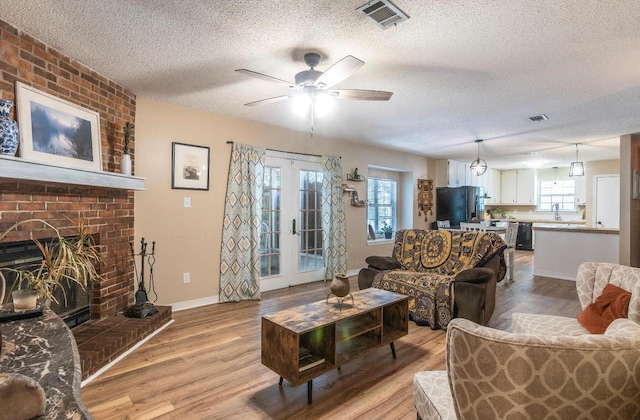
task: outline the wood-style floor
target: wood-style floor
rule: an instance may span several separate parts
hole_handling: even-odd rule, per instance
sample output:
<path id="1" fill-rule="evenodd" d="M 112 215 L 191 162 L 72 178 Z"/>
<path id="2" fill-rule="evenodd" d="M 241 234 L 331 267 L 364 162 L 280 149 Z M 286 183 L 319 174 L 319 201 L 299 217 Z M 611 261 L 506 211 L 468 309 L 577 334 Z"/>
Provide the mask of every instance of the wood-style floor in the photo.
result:
<path id="1" fill-rule="evenodd" d="M 417 371 L 444 369 L 444 346 L 445 332 L 417 326 L 410 322 L 409 334 L 395 343 L 397 359 L 393 359 L 388 346 L 381 347 L 350 363 L 313 381 L 313 405 L 307 405 L 306 386 L 293 387 L 285 381 L 282 387 L 278 386 L 279 376 L 260 363 L 260 319 L 263 314 L 326 298 L 329 283 L 320 282 L 262 294 L 260 301 L 213 305 L 174 313 L 175 322 L 109 370 L 82 389 L 82 398 L 95 419 L 354 419 L 415 419 L 412 391 L 412 378 Z M 508 330 L 512 312 L 546 313 L 576 317 L 580 311 L 574 282 L 532 276 L 532 252 L 517 250 L 515 281 L 498 283 L 497 306 L 489 326 Z M 357 289 L 354 277 L 351 288 Z"/>

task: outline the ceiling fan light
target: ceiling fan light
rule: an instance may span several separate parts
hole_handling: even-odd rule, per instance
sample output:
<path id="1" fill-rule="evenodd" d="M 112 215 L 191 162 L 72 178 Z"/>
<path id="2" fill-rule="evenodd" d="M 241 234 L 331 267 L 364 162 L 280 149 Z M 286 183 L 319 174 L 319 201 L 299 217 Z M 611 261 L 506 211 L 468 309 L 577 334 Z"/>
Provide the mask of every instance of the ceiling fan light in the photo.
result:
<path id="1" fill-rule="evenodd" d="M 296 95 L 292 98 L 292 108 L 295 114 L 301 117 L 305 117 L 308 113 L 312 102 L 311 97 L 305 93 L 300 94 Z"/>
<path id="2" fill-rule="evenodd" d="M 577 162 L 572 162 L 570 166 L 569 175 L 570 177 L 577 176 L 584 176 L 585 174 L 584 169 L 584 165 L 582 161 L 575 161 Z"/>
<path id="3" fill-rule="evenodd" d="M 334 103 L 332 98 L 327 94 L 322 92 L 317 92 L 314 98 L 314 108 L 315 116 L 321 118 L 329 114 L 333 108 Z"/>
<path id="4" fill-rule="evenodd" d="M 470 168 L 471 172 L 477 176 L 481 176 L 482 175 L 486 172 L 487 168 L 487 162 L 482 159 L 478 158 L 471 163 Z"/>

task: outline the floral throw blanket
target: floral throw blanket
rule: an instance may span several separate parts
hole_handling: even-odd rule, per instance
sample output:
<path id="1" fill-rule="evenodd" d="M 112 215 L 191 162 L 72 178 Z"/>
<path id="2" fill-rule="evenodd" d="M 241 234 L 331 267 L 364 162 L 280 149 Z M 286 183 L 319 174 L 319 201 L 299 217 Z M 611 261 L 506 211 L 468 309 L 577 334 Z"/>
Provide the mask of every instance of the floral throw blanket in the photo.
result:
<path id="1" fill-rule="evenodd" d="M 445 329 L 451 319 L 454 298 L 451 282 L 459 272 L 470 268 L 481 267 L 496 254 L 500 254 L 500 269 L 497 275 L 499 281 L 503 279 L 506 269 L 501 253 L 507 246 L 498 235 L 488 233 L 445 231 L 404 230 L 397 233 L 393 256 L 403 265 L 401 269 L 381 272 L 374 278 L 373 287 L 400 293 L 409 296 L 409 310 L 411 319 L 419 325 L 429 325 L 433 329 L 441 328 Z"/>

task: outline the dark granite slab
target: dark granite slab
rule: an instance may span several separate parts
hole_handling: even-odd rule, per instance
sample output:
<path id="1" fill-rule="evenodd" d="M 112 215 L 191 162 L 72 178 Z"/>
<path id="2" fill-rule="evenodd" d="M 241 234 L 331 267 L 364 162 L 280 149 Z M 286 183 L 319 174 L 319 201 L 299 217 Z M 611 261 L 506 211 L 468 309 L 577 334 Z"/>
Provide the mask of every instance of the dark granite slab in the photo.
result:
<path id="1" fill-rule="evenodd" d="M 78 350 L 72 333 L 63 321 L 49 309 L 45 308 L 42 317 L 5 322 L 0 325 L 2 344 L 0 352 L 0 372 L 19 373 L 34 379 L 43 387 L 46 397 L 46 419 L 92 419 L 81 400 L 80 395 L 81 376 Z M 0 310 L 10 310 L 9 305 L 4 305 Z"/>

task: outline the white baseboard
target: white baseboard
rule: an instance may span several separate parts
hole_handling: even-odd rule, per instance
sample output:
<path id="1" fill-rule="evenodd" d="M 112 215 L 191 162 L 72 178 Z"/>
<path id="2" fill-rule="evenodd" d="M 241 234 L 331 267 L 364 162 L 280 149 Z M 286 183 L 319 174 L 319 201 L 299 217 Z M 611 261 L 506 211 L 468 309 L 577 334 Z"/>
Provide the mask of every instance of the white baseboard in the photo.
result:
<path id="1" fill-rule="evenodd" d="M 212 304 L 219 303 L 219 295 L 214 295 L 216 296 L 211 296 L 192 300 L 179 302 L 171 304 L 172 310 L 176 312 L 184 310 L 208 305 Z"/>
<path id="2" fill-rule="evenodd" d="M 166 323 L 137 343 L 115 359 L 81 382 L 81 388 L 86 385 L 123 359 L 143 344 L 149 340 L 161 331 L 174 322 L 174 320 L 172 319 Z"/>
<path id="3" fill-rule="evenodd" d="M 573 276 L 562 273 L 551 272 L 541 271 L 536 271 L 534 270 L 533 274 L 534 276 L 538 276 L 552 278 L 557 279 L 575 281 L 577 276 L 573 275 Z"/>
<path id="4" fill-rule="evenodd" d="M 172 308 L 172 311 L 176 312 L 208 305 L 219 303 L 219 295 L 202 298 L 174 303 L 170 304 Z M 356 269 L 347 271 L 347 276 L 357 276 L 361 268 Z"/>

